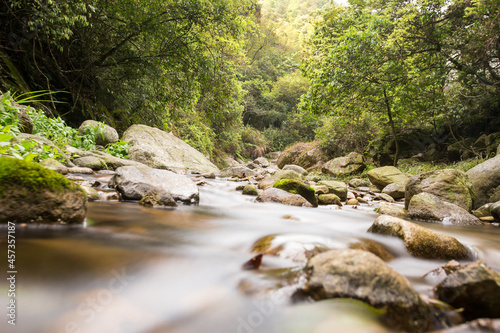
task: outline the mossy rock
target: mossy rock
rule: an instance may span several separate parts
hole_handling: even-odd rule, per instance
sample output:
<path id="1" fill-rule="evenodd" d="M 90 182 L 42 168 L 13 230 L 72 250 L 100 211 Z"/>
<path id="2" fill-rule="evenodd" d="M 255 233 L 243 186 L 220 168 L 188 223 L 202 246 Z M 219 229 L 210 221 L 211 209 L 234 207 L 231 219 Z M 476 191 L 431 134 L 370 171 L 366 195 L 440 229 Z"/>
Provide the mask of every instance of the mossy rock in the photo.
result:
<path id="1" fill-rule="evenodd" d="M 339 206 L 343 206 L 342 205 L 340 198 L 336 194 L 330 193 L 332 194 L 321 194 L 318 196 L 318 200 L 319 204 L 325 205 L 329 205 L 334 204 Z"/>
<path id="2" fill-rule="evenodd" d="M 303 197 L 313 205 L 313 207 L 318 207 L 318 202 L 316 197 L 315 190 L 301 181 L 292 179 L 287 180 L 282 180 L 273 184 L 273 187 L 284 190 L 291 193 L 300 195 Z"/>
<path id="3" fill-rule="evenodd" d="M 273 186 L 273 184 L 280 181 L 284 179 L 290 179 L 301 180 L 301 182 L 304 178 L 302 175 L 292 170 L 280 170 L 273 175 L 265 178 L 261 181 L 258 184 L 258 188 L 261 189 L 266 189 Z"/>
<path id="4" fill-rule="evenodd" d="M 244 195 L 258 196 L 258 192 L 254 185 L 247 185 L 243 187 L 242 194 Z"/>
<path id="5" fill-rule="evenodd" d="M 335 194 L 339 197 L 341 201 L 343 201 L 347 200 L 347 191 L 348 193 L 347 185 L 346 183 L 338 181 L 321 181 L 317 183 L 320 185 L 326 186 L 331 194 Z"/>
<path id="6" fill-rule="evenodd" d="M 7 157 L 0 157 L 0 223 L 14 222 L 21 223 L 33 222 L 48 223 L 60 222 L 69 223 L 83 223 L 86 214 L 87 196 L 84 190 L 78 185 L 56 172 L 37 164 Z"/>

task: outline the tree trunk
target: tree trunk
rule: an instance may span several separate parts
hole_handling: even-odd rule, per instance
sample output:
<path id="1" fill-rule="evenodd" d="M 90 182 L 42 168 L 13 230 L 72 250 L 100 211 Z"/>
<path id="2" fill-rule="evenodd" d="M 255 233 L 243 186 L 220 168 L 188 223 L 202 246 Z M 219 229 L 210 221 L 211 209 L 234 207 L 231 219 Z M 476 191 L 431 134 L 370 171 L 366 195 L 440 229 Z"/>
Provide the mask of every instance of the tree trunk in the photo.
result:
<path id="1" fill-rule="evenodd" d="M 384 93 L 384 98 L 387 110 L 387 113 L 391 130 L 395 144 L 396 149 L 394 157 L 394 158 L 393 164 L 396 168 L 398 159 L 399 151 L 399 145 L 395 128 L 392 116 L 392 113 L 389 101 L 386 92 L 385 88 L 383 91 Z"/>

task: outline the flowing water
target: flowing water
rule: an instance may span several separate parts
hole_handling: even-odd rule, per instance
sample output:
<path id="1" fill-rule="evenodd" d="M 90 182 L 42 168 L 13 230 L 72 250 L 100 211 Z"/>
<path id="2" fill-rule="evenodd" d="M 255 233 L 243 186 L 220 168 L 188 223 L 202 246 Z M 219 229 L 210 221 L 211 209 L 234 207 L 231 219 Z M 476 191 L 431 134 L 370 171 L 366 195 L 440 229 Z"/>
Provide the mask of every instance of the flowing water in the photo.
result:
<path id="1" fill-rule="evenodd" d="M 0 302 L 5 313 L 0 321 L 0 332 L 46 333 L 182 332 L 387 332 L 391 331 L 378 323 L 374 313 L 358 302 L 338 300 L 292 305 L 289 300 L 294 290 L 305 282 L 300 270 L 305 263 L 304 250 L 312 250 L 318 246 L 336 249 L 345 248 L 362 239 L 376 240 L 397 257 L 388 264 L 410 280 L 419 293 L 431 296 L 432 282 L 423 278 L 424 274 L 444 263 L 440 261 L 416 259 L 408 255 L 401 241 L 393 238 L 365 233 L 377 216 L 372 207 L 362 205 L 357 209 L 345 206 L 340 210 L 329 207 L 305 208 L 259 203 L 235 190 L 238 183 L 215 180 L 200 188 L 200 204 L 196 206 L 180 206 L 175 209 L 153 209 L 126 202 L 90 202 L 85 227 L 38 227 L 17 225 L 16 230 L 16 297 L 17 311 L 16 326 L 7 325 L 8 283 L 4 277 L 0 282 Z M 474 249 L 479 257 L 495 270 L 500 271 L 500 227 L 467 227 L 446 226 L 421 222 L 424 226 L 450 234 Z M 242 270 L 242 265 L 256 254 L 251 252 L 254 242 L 268 235 L 275 235 L 273 244 L 283 244 L 280 256 L 265 255 L 259 270 Z M 0 246 L 2 274 L 6 274 L 7 258 L 6 228 L 2 226 Z"/>

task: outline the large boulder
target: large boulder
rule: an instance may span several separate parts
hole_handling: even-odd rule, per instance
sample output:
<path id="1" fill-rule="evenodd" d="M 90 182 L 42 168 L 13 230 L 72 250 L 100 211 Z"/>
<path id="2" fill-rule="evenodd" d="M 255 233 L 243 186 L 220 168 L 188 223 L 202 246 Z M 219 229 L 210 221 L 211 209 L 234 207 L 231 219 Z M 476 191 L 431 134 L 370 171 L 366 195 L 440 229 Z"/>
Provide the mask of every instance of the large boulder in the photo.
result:
<path id="1" fill-rule="evenodd" d="M 351 152 L 351 153 L 345 156 L 336 158 L 329 161 L 324 164 L 322 168 L 322 173 L 333 175 L 338 177 L 349 176 L 355 174 L 361 173 L 366 167 L 363 160 L 363 155 L 355 152 Z"/>
<path id="2" fill-rule="evenodd" d="M 405 193 L 406 181 L 402 181 L 394 183 L 388 185 L 383 188 L 382 193 L 386 194 L 390 196 L 395 200 L 400 199 L 405 197 Z"/>
<path id="3" fill-rule="evenodd" d="M 273 186 L 273 184 L 281 180 L 287 179 L 303 180 L 303 176 L 300 174 L 292 170 L 282 170 L 277 172 L 273 175 L 267 177 L 258 183 L 258 188 L 261 189 L 265 189 L 269 187 Z"/>
<path id="4" fill-rule="evenodd" d="M 141 200 L 149 191 L 154 190 L 165 191 L 171 194 L 175 200 L 179 200 L 188 203 L 199 203 L 199 193 L 196 184 L 190 179 L 185 176 L 177 174 L 167 170 L 155 169 L 144 166 L 125 166 L 117 169 L 115 174 L 109 182 L 109 186 L 116 188 L 125 200 Z"/>
<path id="5" fill-rule="evenodd" d="M 287 205 L 296 206 L 312 207 L 311 203 L 308 202 L 305 198 L 298 194 L 293 194 L 281 189 L 275 188 L 270 188 L 263 190 L 259 195 L 256 200 L 260 202 L 268 202 L 279 203 Z"/>
<path id="6" fill-rule="evenodd" d="M 403 174 L 400 170 L 395 167 L 391 166 L 386 166 L 377 168 L 368 171 L 367 175 L 371 183 L 377 186 L 380 190 L 384 189 L 388 185 L 394 183 L 407 181 L 409 177 L 405 174 Z"/>
<path id="7" fill-rule="evenodd" d="M 167 169 L 179 172 L 193 171 L 202 173 L 211 172 L 218 173 L 219 169 L 201 153 L 180 139 L 171 134 L 156 128 L 149 127 L 144 125 L 133 125 L 125 131 L 121 140 L 129 142 L 132 146 L 128 149 L 131 159 L 145 164 L 153 168 L 162 169 Z"/>
<path id="8" fill-rule="evenodd" d="M 404 242 L 409 253 L 417 257 L 429 259 L 438 259 L 448 260 L 455 259 L 459 260 L 464 259 L 470 259 L 472 256 L 468 248 L 453 237 L 437 232 L 436 232 L 399 218 L 387 215 L 382 215 L 377 218 L 373 224 L 368 230 L 368 232 L 397 237 Z"/>
<path id="9" fill-rule="evenodd" d="M 338 181 L 321 181 L 317 183 L 320 185 L 326 186 L 331 194 L 335 194 L 341 199 L 339 200 L 345 201 L 347 198 L 348 189 L 346 183 Z"/>
<path id="10" fill-rule="evenodd" d="M 298 165 L 306 169 L 310 169 L 318 166 L 329 159 L 326 151 L 321 147 L 319 143 L 315 142 L 310 142 L 308 143 L 298 143 L 287 149 L 281 153 L 278 159 L 277 164 L 279 168 L 283 168 L 286 164 L 293 164 Z"/>
<path id="11" fill-rule="evenodd" d="M 482 222 L 476 217 L 464 209 L 454 204 L 440 200 L 440 198 L 430 193 L 423 192 L 412 197 L 409 204 L 407 216 L 410 218 L 424 220 L 432 222 L 436 221 L 444 224 L 461 225 L 465 225 L 469 226 L 474 225 L 482 225 Z"/>
<path id="12" fill-rule="evenodd" d="M 476 197 L 475 208 L 479 207 L 485 204 L 500 201 L 500 155 L 491 158 L 467 171 L 467 175 L 472 183 L 476 193 Z"/>
<path id="13" fill-rule="evenodd" d="M 476 261 L 465 266 L 448 275 L 445 280 L 438 284 L 435 288 L 435 293 L 439 299 L 457 308 L 463 308 L 462 315 L 468 320 L 479 318 L 500 318 L 500 274 L 496 272 L 489 267 L 482 261 Z"/>
<path id="14" fill-rule="evenodd" d="M 333 250 L 318 254 L 310 259 L 305 269 L 308 280 L 303 290 L 299 290 L 300 295 L 306 295 L 316 300 L 335 298 L 351 298 L 360 300 L 372 306 L 386 311 L 385 319 L 395 330 L 414 331 L 429 328 L 430 312 L 409 281 L 385 263 L 382 259 L 367 251 L 351 249 Z"/>
<path id="15" fill-rule="evenodd" d="M 308 171 L 303 168 L 300 166 L 292 164 L 287 164 L 281 169 L 284 170 L 291 170 L 296 172 L 304 176 L 308 175 Z"/>
<path id="16" fill-rule="evenodd" d="M 318 199 L 317 201 L 315 190 L 301 181 L 297 180 L 282 180 L 275 183 L 274 182 L 273 187 L 281 189 L 291 193 L 298 194 L 305 198 L 313 207 L 318 207 Z"/>
<path id="17" fill-rule="evenodd" d="M 95 134 L 95 141 L 97 145 L 105 146 L 108 144 L 114 143 L 119 140 L 119 136 L 116 130 L 110 126 L 106 125 L 107 124 L 100 123 L 94 120 L 85 120 L 80 126 L 78 130 L 81 135 L 82 135 L 88 132 Z"/>
<path id="18" fill-rule="evenodd" d="M 422 173 L 414 176 L 410 178 L 406 185 L 405 202 L 405 207 L 407 210 L 411 199 L 414 195 L 424 192 L 434 194 L 442 200 L 452 203 L 470 212 L 474 207 L 476 195 L 472 184 L 468 176 L 462 171 L 454 169 L 444 169 L 442 170 L 435 170 Z"/>
<path id="19" fill-rule="evenodd" d="M 35 163 L 25 162 L 27 161 L 6 157 L 0 157 L 0 223 L 12 222 L 17 223 L 39 222 L 44 223 L 66 223 L 71 224 L 84 222 L 87 208 L 87 196 L 84 190 L 79 186 L 58 173 Z"/>

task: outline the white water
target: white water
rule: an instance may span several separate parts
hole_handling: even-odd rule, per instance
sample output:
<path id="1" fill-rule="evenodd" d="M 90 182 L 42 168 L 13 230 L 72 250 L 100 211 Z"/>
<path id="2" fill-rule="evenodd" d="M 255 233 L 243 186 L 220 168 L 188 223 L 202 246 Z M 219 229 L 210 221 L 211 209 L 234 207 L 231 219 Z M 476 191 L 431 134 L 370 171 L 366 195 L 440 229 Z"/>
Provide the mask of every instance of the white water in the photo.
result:
<path id="1" fill-rule="evenodd" d="M 17 326 L 8 325 L 6 315 L 0 321 L 0 332 L 49 333 L 178 332 L 387 332 L 363 306 L 352 302 L 330 301 L 297 305 L 290 305 L 289 296 L 303 281 L 299 272 L 304 263 L 303 248 L 310 249 L 319 244 L 331 248 L 346 248 L 360 239 L 367 238 L 379 241 L 397 257 L 388 264 L 408 278 L 420 293 L 430 295 L 432 286 L 422 276 L 444 262 L 418 259 L 408 255 L 401 241 L 393 238 L 365 233 L 377 216 L 371 207 L 332 209 L 327 207 L 303 208 L 272 204 L 255 203 L 253 199 L 233 190 L 239 184 L 217 180 L 200 189 L 200 206 L 181 206 L 173 210 L 144 208 L 135 203 L 99 202 L 90 204 L 87 226 L 75 229 L 57 228 L 17 228 L 16 264 L 18 268 L 17 281 Z M 478 256 L 494 269 L 500 270 L 499 228 L 468 228 L 421 223 L 427 227 L 447 233 L 477 250 Z M 255 240 L 268 235 L 278 235 L 272 244 L 286 244 L 281 256 L 264 256 L 261 268 L 255 271 L 242 271 L 241 265 L 254 256 L 250 251 Z M 6 311 L 8 285 L 3 278 L 0 282 L 0 303 Z M 2 272 L 6 263 L 6 240 L 2 238 L 0 252 Z M 4 238 L 6 229 L 0 229 Z"/>

